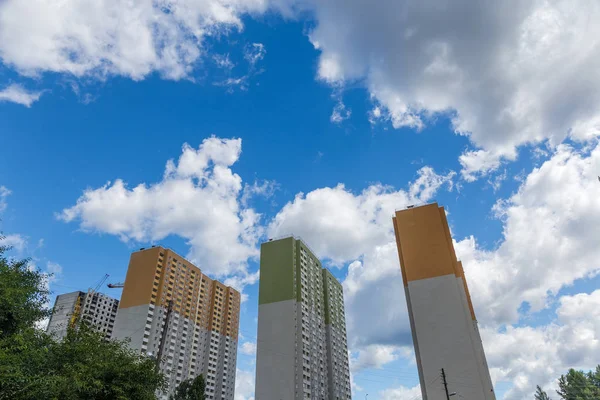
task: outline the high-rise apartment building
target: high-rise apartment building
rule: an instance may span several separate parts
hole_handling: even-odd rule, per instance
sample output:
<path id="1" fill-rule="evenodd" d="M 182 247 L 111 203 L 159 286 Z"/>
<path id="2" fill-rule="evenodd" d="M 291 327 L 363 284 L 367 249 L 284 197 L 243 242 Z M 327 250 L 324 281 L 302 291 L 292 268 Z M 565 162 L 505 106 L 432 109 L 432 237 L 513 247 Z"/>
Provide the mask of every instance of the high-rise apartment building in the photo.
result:
<path id="1" fill-rule="evenodd" d="M 171 250 L 156 246 L 135 252 L 131 256 L 112 338 L 121 339 L 129 338 L 131 348 L 156 356 L 161 360 L 160 365 L 168 381 L 168 389 L 162 398 L 167 398 L 176 388 L 181 381 L 203 374 L 206 381 L 206 399 L 232 400 L 234 396 L 240 301 L 239 292 L 203 274 L 200 269 Z"/>
<path id="2" fill-rule="evenodd" d="M 418 369 L 423 400 L 446 400 L 449 393 L 456 393 L 457 397 L 468 399 L 495 400 L 495 396 L 462 264 L 456 257 L 444 209 L 435 203 L 396 212 L 393 219 Z M 448 384 L 445 389 L 444 378 Z"/>
<path id="3" fill-rule="evenodd" d="M 111 338 L 117 312 L 119 301 L 101 293 L 76 291 L 57 296 L 47 328 L 47 332 L 53 334 L 54 337 L 60 340 L 65 337 L 69 326 L 76 327 L 83 321 L 91 327 L 104 335 L 107 340 Z"/>
<path id="4" fill-rule="evenodd" d="M 257 400 L 307 399 L 330 400 L 350 400 L 351 395 L 343 295 L 342 286 L 327 269 L 322 268 L 321 263 L 304 242 L 292 236 L 283 239 L 266 242 L 261 245 L 256 381 L 255 396 Z"/>

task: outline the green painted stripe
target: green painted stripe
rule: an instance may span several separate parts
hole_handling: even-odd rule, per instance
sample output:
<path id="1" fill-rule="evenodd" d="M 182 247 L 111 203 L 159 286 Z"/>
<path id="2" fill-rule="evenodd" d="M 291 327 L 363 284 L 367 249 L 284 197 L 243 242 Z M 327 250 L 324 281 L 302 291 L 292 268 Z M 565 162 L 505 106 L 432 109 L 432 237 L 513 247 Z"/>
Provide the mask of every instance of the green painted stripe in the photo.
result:
<path id="1" fill-rule="evenodd" d="M 294 276 L 294 265 L 295 241 L 293 237 L 290 237 L 279 240 L 266 242 L 261 245 L 260 266 L 259 299 L 259 305 L 295 299 Z"/>

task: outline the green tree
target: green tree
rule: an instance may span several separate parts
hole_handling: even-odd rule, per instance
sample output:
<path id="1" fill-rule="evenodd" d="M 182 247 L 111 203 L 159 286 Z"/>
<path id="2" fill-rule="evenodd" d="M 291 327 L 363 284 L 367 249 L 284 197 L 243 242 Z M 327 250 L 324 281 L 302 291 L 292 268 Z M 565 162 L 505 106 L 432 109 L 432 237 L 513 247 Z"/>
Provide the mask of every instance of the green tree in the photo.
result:
<path id="1" fill-rule="evenodd" d="M 202 373 L 193 379 L 188 379 L 181 382 L 177 388 L 174 394 L 170 396 L 170 400 L 205 400 L 205 383 Z"/>
<path id="2" fill-rule="evenodd" d="M 595 389 L 594 389 L 600 397 L 600 365 L 598 365 L 595 370 L 596 371 L 590 371 L 588 375 L 588 379 Z"/>
<path id="3" fill-rule="evenodd" d="M 8 304 L 9 311 L 2 310 L 3 333 L 0 337 L 0 399 L 23 400 L 40 399 L 59 400 L 156 400 L 155 392 L 164 388 L 164 377 L 158 370 L 153 360 L 129 349 L 124 342 L 105 341 L 102 335 L 84 325 L 75 330 L 70 330 L 64 340 L 58 342 L 34 326 L 38 319 L 47 315 L 43 307 L 48 294 L 42 273 L 29 269 L 27 260 L 11 261 L 4 257 L 5 247 L 0 252 L 0 305 Z"/>
<path id="4" fill-rule="evenodd" d="M 559 388 L 557 392 L 562 399 L 567 400 L 584 400 L 595 399 L 594 395 L 595 389 L 594 385 L 590 382 L 588 373 L 587 375 L 582 371 L 577 371 L 571 368 L 568 373 L 560 377 L 558 383 Z"/>
<path id="5" fill-rule="evenodd" d="M 546 392 L 543 391 L 539 385 L 538 384 L 537 389 L 535 395 L 535 400 L 550 400 L 550 399 Z"/>
<path id="6" fill-rule="evenodd" d="M 48 300 L 49 292 L 44 282 L 49 278 L 39 270 L 30 266 L 28 259 L 20 260 L 9 259 L 4 255 L 10 248 L 6 246 L 0 246 L 0 338 L 4 338 L 15 334 L 25 328 L 33 326 L 36 322 L 48 317 L 51 312 L 44 307 Z"/>

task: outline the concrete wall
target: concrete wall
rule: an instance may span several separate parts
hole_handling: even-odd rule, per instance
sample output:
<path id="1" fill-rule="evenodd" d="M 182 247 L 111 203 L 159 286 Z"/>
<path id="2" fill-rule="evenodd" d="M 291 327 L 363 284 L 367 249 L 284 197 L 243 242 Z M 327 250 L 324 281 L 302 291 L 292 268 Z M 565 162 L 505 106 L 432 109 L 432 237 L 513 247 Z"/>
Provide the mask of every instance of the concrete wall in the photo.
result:
<path id="1" fill-rule="evenodd" d="M 471 305 L 467 289 L 465 285 L 464 277 L 460 277 L 457 279 L 457 283 L 463 302 L 463 307 L 469 327 L 469 332 L 471 339 L 471 345 L 472 345 L 478 366 L 479 378 L 485 394 L 484 400 L 494 400 L 495 396 L 493 390 L 493 386 L 489 372 L 479 331 L 477 326 L 477 322 L 474 318 L 474 312 Z"/>
<path id="2" fill-rule="evenodd" d="M 78 298 L 83 295 L 83 292 L 73 292 L 57 296 L 47 328 L 47 332 L 53 335 L 55 339 L 60 340 L 66 336 L 69 323 L 75 308 L 75 304 Z"/>
<path id="3" fill-rule="evenodd" d="M 463 294 L 455 274 L 408 282 L 408 290 L 414 325 L 414 333 L 418 341 L 418 350 L 426 400 L 446 400 L 441 378 L 441 369 L 444 368 L 447 377 L 449 392 L 456 392 L 468 400 L 493 399 L 482 383 L 479 360 L 472 341 L 473 329 L 472 320 L 465 311 Z"/>
<path id="4" fill-rule="evenodd" d="M 146 304 L 137 306 L 125 308 L 119 308 L 115 321 L 112 338 L 118 340 L 130 339 L 129 347 L 135 350 L 141 351 L 146 325 L 151 325 L 151 321 L 147 323 L 149 308 L 149 304 Z"/>
<path id="5" fill-rule="evenodd" d="M 294 358 L 296 320 L 296 301 L 292 300 L 263 304 L 259 305 L 257 355 L 255 400 L 289 400 L 295 398 L 295 362 Z"/>

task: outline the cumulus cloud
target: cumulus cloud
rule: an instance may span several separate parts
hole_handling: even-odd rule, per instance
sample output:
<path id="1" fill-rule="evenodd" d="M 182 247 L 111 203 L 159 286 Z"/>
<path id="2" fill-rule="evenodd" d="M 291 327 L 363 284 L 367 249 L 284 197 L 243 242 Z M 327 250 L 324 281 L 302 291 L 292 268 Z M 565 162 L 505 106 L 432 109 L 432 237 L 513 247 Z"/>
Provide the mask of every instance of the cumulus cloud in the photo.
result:
<path id="1" fill-rule="evenodd" d="M 0 236 L 0 246 L 5 246 L 10 247 L 19 252 L 19 253 L 23 252 L 27 245 L 27 239 L 25 236 L 18 234 L 9 234 L 4 236 Z"/>
<path id="2" fill-rule="evenodd" d="M 64 222 L 77 222 L 83 231 L 113 234 L 125 241 L 158 241 L 170 235 L 177 235 L 187 240 L 190 250 L 188 257 L 206 272 L 221 276 L 238 272 L 247 280 L 247 259 L 258 255 L 257 242 L 262 233 L 259 223 L 260 215 L 250 208 L 241 206 L 242 178 L 232 171 L 231 167 L 238 159 L 241 153 L 241 139 L 223 139 L 212 137 L 204 140 L 197 150 L 185 144 L 178 161 L 169 160 L 166 165 L 163 180 L 149 185 L 142 183 L 130 189 L 120 178 L 96 189 L 88 188 L 72 207 L 66 208 L 56 216 Z"/>
<path id="3" fill-rule="evenodd" d="M 277 237 L 293 233 L 304 238 L 320 257 L 327 258 L 336 264 L 356 259 L 369 250 L 380 244 L 390 241 L 393 235 L 390 219 L 395 209 L 408 205 L 428 201 L 433 193 L 443 185 L 450 185 L 454 176 L 453 172 L 443 175 L 438 175 L 429 166 L 418 170 L 418 177 L 410 186 L 408 190 L 395 190 L 391 187 L 380 184 L 371 185 L 358 194 L 351 193 L 343 184 L 314 190 L 307 194 L 299 193 L 293 201 L 287 203 L 275 217 L 268 227 L 269 237 Z"/>
<path id="4" fill-rule="evenodd" d="M 354 373 L 364 369 L 371 368 L 381 369 L 386 364 L 398 359 L 400 357 L 399 348 L 393 346 L 373 345 L 369 345 L 359 351 L 356 357 L 351 358 L 351 368 Z"/>
<path id="5" fill-rule="evenodd" d="M 34 102 L 38 101 L 42 94 L 42 91 L 29 91 L 24 88 L 18 84 L 11 84 L 0 91 L 0 102 L 11 102 L 30 107 Z"/>
<path id="6" fill-rule="evenodd" d="M 486 345 L 487 357 L 491 372 L 496 381 L 504 380 L 512 382 L 514 385 L 505 396 L 505 400 L 519 400 L 532 397 L 537 384 L 551 392 L 556 386 L 556 378 L 571 368 L 588 370 L 593 368 L 599 363 L 596 356 L 600 350 L 600 289 L 589 294 L 585 293 L 560 297 L 556 314 L 557 318 L 549 324 L 533 328 L 528 326 L 514 327 L 510 326 L 503 332 L 485 329 L 482 332 Z"/>
<path id="7" fill-rule="evenodd" d="M 420 386 L 416 386 L 409 388 L 403 386 L 399 386 L 401 387 L 387 389 L 380 391 L 379 396 L 380 400 L 421 400 L 421 391 Z"/>
<path id="8" fill-rule="evenodd" d="M 252 356 L 256 355 L 256 351 L 257 347 L 256 343 L 250 342 L 243 342 L 240 348 L 240 352 L 243 354 L 247 355 Z"/>
<path id="9" fill-rule="evenodd" d="M 393 349 L 398 346 L 411 346 L 412 342 L 407 309 L 404 300 L 404 287 L 400 271 L 396 242 L 389 240 L 385 244 L 376 246 L 372 249 L 366 251 L 360 260 L 353 261 L 349 266 L 347 275 L 343 283 L 349 341 L 353 349 L 361 349 L 366 346 L 375 345 L 384 345 L 378 349 Z M 392 225 L 390 216 L 388 224 Z M 374 308 L 379 312 L 373 313 Z M 377 292 L 377 296 L 372 295 Z"/>
<path id="10" fill-rule="evenodd" d="M 50 0 L 34 0 L 26 4 L 18 0 L 9 0 L 0 3 L 0 57 L 4 63 L 13 67 L 22 74 L 32 76 L 45 72 L 67 73 L 79 77 L 89 75 L 104 77 L 111 75 L 120 75 L 139 80 L 154 72 L 159 72 L 164 78 L 177 79 L 189 77 L 206 51 L 204 44 L 207 38 L 242 29 L 241 15 L 265 12 L 267 5 L 266 0 L 235 0 L 131 1 L 118 0 L 86 1 L 69 0 L 58 3 Z"/>
<path id="11" fill-rule="evenodd" d="M 495 207 L 495 215 L 503 221 L 503 238 L 495 250 L 486 250 L 481 248 L 473 236 L 456 242 L 456 250 L 464 265 L 476 307 L 486 311 L 480 315 L 480 322 L 494 324 L 513 323 L 519 320 L 519 308 L 523 302 L 528 302 L 532 312 L 539 311 L 547 306 L 553 294 L 576 280 L 592 276 L 600 272 L 600 250 L 597 245 L 597 239 L 600 235 L 600 184 L 597 177 L 600 166 L 600 144 L 589 150 L 577 150 L 571 146 L 560 145 L 553 156 L 529 174 L 517 192 L 508 199 L 499 201 Z"/>
<path id="12" fill-rule="evenodd" d="M 319 52 L 318 77 L 336 87 L 347 82 L 359 82 L 367 88 L 375 106 L 369 118 L 373 122 L 386 119 L 396 128 L 407 127 L 420 130 L 441 114 L 449 116 L 455 133 L 469 136 L 473 146 L 461 158 L 466 179 L 471 179 L 497 168 L 502 158 L 515 159 L 517 146 L 547 140 L 555 146 L 567 137 L 584 141 L 600 134 L 600 25 L 589 22 L 600 19 L 600 4 L 592 0 L 521 1 L 513 0 L 483 5 L 475 0 L 448 2 L 433 0 L 414 2 L 384 1 L 373 7 L 371 3 L 357 0 L 287 0 L 286 5 L 299 11 L 310 11 L 316 22 L 308 37 Z"/>
<path id="13" fill-rule="evenodd" d="M 257 283 L 259 279 L 260 275 L 260 271 L 258 269 L 256 272 L 252 273 L 245 271 L 237 275 L 228 277 L 224 282 L 225 285 L 232 287 L 237 290 L 241 293 L 241 302 L 243 303 L 248 300 L 248 295 L 245 293 L 243 293 L 244 288 L 249 285 L 253 285 Z"/>
<path id="14" fill-rule="evenodd" d="M 255 374 L 251 371 L 236 369 L 235 394 L 235 400 L 254 400 L 254 396 L 255 386 L 254 388 Z"/>

